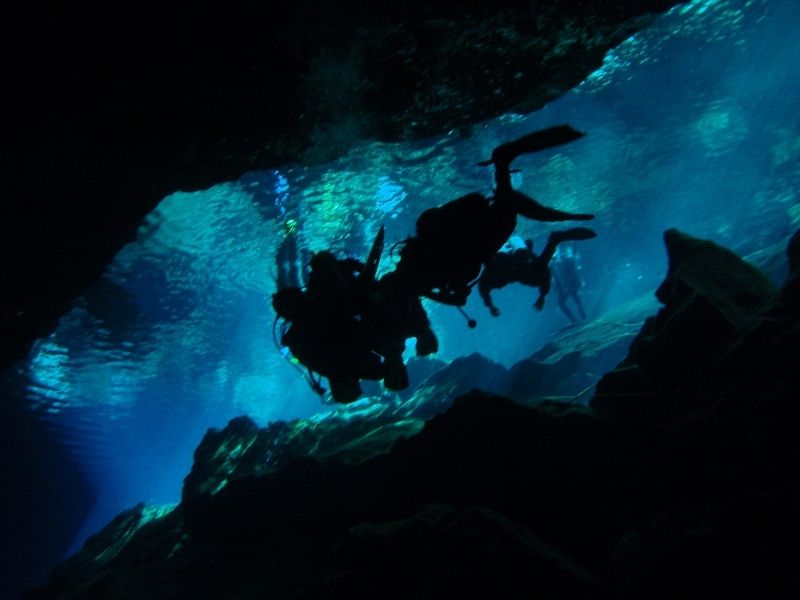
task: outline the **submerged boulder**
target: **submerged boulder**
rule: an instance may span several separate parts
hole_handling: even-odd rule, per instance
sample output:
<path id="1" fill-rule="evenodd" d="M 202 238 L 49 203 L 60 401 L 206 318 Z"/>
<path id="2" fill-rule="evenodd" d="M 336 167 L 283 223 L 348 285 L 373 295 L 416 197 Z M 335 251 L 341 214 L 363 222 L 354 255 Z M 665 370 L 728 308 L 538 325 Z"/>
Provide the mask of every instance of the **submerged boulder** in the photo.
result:
<path id="1" fill-rule="evenodd" d="M 656 305 L 650 296 L 635 299 L 600 316 L 593 320 L 575 324 L 561 331 L 546 345 L 528 358 L 518 362 L 510 369 L 507 383 L 502 392 L 514 398 L 523 399 L 547 397 L 587 404 L 595 383 L 608 371 L 614 368 L 624 357 L 647 315 L 651 314 Z"/>
<path id="2" fill-rule="evenodd" d="M 477 353 L 473 353 L 468 356 L 457 358 L 429 376 L 415 389 L 405 408 L 410 414 L 418 418 L 429 418 L 448 409 L 454 399 L 474 389 L 479 389 L 494 393 L 504 393 L 508 372 L 505 367 Z"/>
<path id="3" fill-rule="evenodd" d="M 625 410 L 628 403 L 638 401 L 638 395 L 654 395 L 660 397 L 688 392 L 695 393 L 715 385 L 721 358 L 735 341 L 737 334 L 749 318 L 775 294 L 776 288 L 760 271 L 728 250 L 709 241 L 697 239 L 673 229 L 663 234 L 670 265 L 667 275 L 655 295 L 664 306 L 657 314 L 646 321 L 624 361 L 600 380 L 592 405 L 599 408 Z M 680 402 L 672 398 L 661 406 L 666 411 L 672 411 Z M 643 403 L 645 410 L 656 410 L 658 401 Z"/>
<path id="4" fill-rule="evenodd" d="M 283 598 L 332 597 L 327 593 L 373 594 L 376 573 L 395 574 L 413 586 L 421 585 L 421 592 L 440 593 L 455 576 L 486 590 L 509 590 L 531 572 L 538 573 L 537 588 L 550 593 L 571 590 L 586 598 L 604 598 L 610 582 L 606 569 L 616 530 L 616 513 L 624 488 L 621 484 L 632 466 L 628 441 L 613 424 L 578 408 L 553 404 L 527 408 L 502 398 L 475 392 L 458 399 L 448 411 L 429 420 L 421 432 L 396 443 L 391 450 L 356 464 L 299 457 L 262 475 L 245 474 L 214 490 L 186 495 L 178 510 L 124 539 L 124 551 L 109 553 L 109 560 L 98 563 L 93 545 L 72 558 L 69 569 L 60 569 L 43 588 L 29 592 L 28 598 L 91 597 L 102 591 L 107 597 L 144 598 L 189 595 L 196 598 L 264 596 Z M 118 525 L 111 524 L 105 537 L 111 547 Z M 387 562 L 394 551 L 405 558 L 396 564 Z M 377 561 L 383 566 L 376 572 L 369 566 Z M 380 593 L 398 598 L 391 588 Z"/>
<path id="5" fill-rule="evenodd" d="M 736 384 L 741 388 L 757 390 L 760 395 L 769 394 L 785 398 L 800 398 L 800 297 L 800 230 L 791 237 L 787 247 L 786 256 L 789 267 L 789 274 L 783 286 L 749 318 L 737 332 L 736 338 L 722 355 L 718 369 L 718 378 Z"/>
<path id="6" fill-rule="evenodd" d="M 798 380 L 800 337 L 800 310 L 790 297 L 797 280 L 796 269 L 779 291 L 747 264 L 714 244 L 669 231 L 670 273 L 658 293 L 664 307 L 645 327 L 620 368 L 604 377 L 591 404 L 615 420 L 628 422 L 630 428 L 650 432 L 650 444 L 637 475 L 630 480 L 625 519 L 627 526 L 613 553 L 620 597 L 703 597 L 739 594 L 790 598 L 800 590 L 800 580 L 787 558 L 800 552 L 800 481 L 796 468 L 800 455 L 795 432 L 800 415 Z"/>
<path id="7" fill-rule="evenodd" d="M 276 421 L 261 429 L 248 417 L 239 417 L 231 420 L 226 427 L 208 431 L 195 451 L 192 469 L 184 481 L 182 496 L 184 503 L 201 494 L 214 495 L 231 482 L 241 478 L 259 476 L 274 472 L 299 458 L 310 457 L 320 461 L 356 463 L 389 450 L 397 439 L 417 433 L 425 423 L 420 419 L 397 413 L 398 408 L 395 403 L 375 403 L 371 405 L 363 402 L 308 419 L 299 419 L 288 422 Z"/>

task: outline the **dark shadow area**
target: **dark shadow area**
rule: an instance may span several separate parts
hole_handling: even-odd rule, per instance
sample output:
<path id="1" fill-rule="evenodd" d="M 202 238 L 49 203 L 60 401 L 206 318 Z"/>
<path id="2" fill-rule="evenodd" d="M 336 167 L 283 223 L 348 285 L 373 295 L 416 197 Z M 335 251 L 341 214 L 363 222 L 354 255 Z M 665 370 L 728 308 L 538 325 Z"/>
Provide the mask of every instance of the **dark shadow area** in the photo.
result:
<path id="1" fill-rule="evenodd" d="M 3 516 L 0 522 L 0 538 L 2 542 L 2 553 L 0 557 L 0 598 L 16 598 L 25 588 L 42 583 L 53 567 L 66 557 L 81 525 L 91 509 L 96 496 L 74 462 L 68 458 L 65 446 L 58 441 L 56 432 L 29 409 L 24 400 L 24 380 L 7 373 L 3 374 L 2 383 L 3 395 L 0 405 L 0 454 L 3 458 L 0 474 L 0 510 Z"/>

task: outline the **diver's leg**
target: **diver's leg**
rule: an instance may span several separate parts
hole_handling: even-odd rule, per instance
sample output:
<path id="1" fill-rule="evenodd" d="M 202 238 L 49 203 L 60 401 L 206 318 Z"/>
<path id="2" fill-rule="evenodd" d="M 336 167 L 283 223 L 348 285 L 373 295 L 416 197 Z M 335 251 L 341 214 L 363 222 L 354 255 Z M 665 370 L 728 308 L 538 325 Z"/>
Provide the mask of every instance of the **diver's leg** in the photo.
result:
<path id="1" fill-rule="evenodd" d="M 478 283 L 478 287 L 480 295 L 485 305 L 490 311 L 491 315 L 496 317 L 500 315 L 500 311 L 493 303 L 491 296 L 491 290 L 493 289 L 486 278 L 482 277 Z"/>
<path id="2" fill-rule="evenodd" d="M 495 162 L 495 179 L 496 185 L 495 196 L 512 191 L 510 165 L 510 161 L 505 162 Z"/>
<path id="3" fill-rule="evenodd" d="M 493 163 L 495 167 L 495 176 L 498 190 L 505 189 L 511 189 L 509 166 L 514 159 L 522 154 L 538 151 L 564 144 L 582 138 L 586 134 L 576 130 L 568 125 L 561 125 L 530 133 L 510 142 L 502 144 L 494 149 L 491 160 L 479 164 L 488 164 Z"/>
<path id="4" fill-rule="evenodd" d="M 505 143 L 495 148 L 492 154 L 492 162 L 496 163 L 501 162 L 511 163 L 518 155 L 538 151 L 565 144 L 585 136 L 586 134 L 575 129 L 567 124 L 548 128 L 527 134 L 510 142 Z"/>
<path id="5" fill-rule="evenodd" d="M 343 377 L 329 377 L 329 383 L 332 395 L 335 401 L 339 403 L 350 403 L 358 399 L 362 392 L 362 390 L 358 379 L 353 377 Z"/>
<path id="6" fill-rule="evenodd" d="M 586 320 L 586 314 L 583 307 L 582 302 L 577 292 L 573 292 L 572 296 L 581 316 L 581 320 Z"/>
<path id="7" fill-rule="evenodd" d="M 292 285 L 292 280 L 289 275 L 286 267 L 285 263 L 278 261 L 277 266 L 276 286 L 278 291 L 282 290 L 289 287 L 300 287 Z"/>
<path id="8" fill-rule="evenodd" d="M 409 384 L 408 373 L 402 359 L 402 354 L 398 352 L 390 352 L 385 356 L 384 369 L 384 385 L 387 389 L 397 391 L 402 390 L 407 388 Z"/>
<path id="9" fill-rule="evenodd" d="M 571 213 L 544 206 L 528 196 L 517 191 L 510 189 L 502 194 L 496 193 L 495 198 L 497 202 L 507 202 L 516 214 L 535 220 L 547 222 L 554 222 L 572 220 L 587 220 L 594 219 L 594 215 L 586 213 Z"/>
<path id="10" fill-rule="evenodd" d="M 438 340 L 431 328 L 429 326 L 420 329 L 416 332 L 416 354 L 419 356 L 428 356 L 437 352 L 438 350 Z"/>
<path id="11" fill-rule="evenodd" d="M 292 262 L 288 267 L 288 276 L 289 286 L 292 287 L 300 288 L 301 284 L 298 266 L 297 266 L 296 262 Z"/>
<path id="12" fill-rule="evenodd" d="M 412 336 L 416 338 L 416 354 L 419 356 L 427 356 L 438 351 L 438 340 L 431 327 L 430 322 L 418 296 L 413 296 L 409 301 L 409 312 L 408 316 L 411 327 Z"/>
<path id="13" fill-rule="evenodd" d="M 551 232 L 549 236 L 548 241 L 543 251 L 540 255 L 540 259 L 543 260 L 545 265 L 548 265 L 555 251 L 558 244 L 565 241 L 574 241 L 591 239 L 597 237 L 597 233 L 592 229 L 584 227 L 577 227 L 565 230 Z"/>
<path id="14" fill-rule="evenodd" d="M 558 299 L 558 304 L 562 311 L 569 319 L 572 323 L 576 323 L 577 321 L 575 317 L 569 308 L 566 303 L 567 297 L 563 295 L 559 294 Z"/>
<path id="15" fill-rule="evenodd" d="M 551 232 L 548 238 L 548 240 L 543 250 L 539 256 L 542 265 L 546 267 L 548 266 L 555 252 L 558 245 L 563 240 L 559 233 L 561 232 Z"/>

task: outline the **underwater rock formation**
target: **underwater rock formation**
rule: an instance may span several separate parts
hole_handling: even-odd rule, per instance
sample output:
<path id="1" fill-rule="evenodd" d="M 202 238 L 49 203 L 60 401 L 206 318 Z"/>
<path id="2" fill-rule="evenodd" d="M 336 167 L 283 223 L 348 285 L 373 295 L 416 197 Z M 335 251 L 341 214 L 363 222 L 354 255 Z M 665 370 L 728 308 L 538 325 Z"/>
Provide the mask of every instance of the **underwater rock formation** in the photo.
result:
<path id="1" fill-rule="evenodd" d="M 666 413 L 682 408 L 672 396 L 679 396 L 688 402 L 690 390 L 694 399 L 704 390 L 722 384 L 716 373 L 729 371 L 725 361 L 732 347 L 736 347 L 746 325 L 775 294 L 775 287 L 761 272 L 728 250 L 708 241 L 693 238 L 676 230 L 669 230 L 664 235 L 669 261 L 667 277 L 655 293 L 664 306 L 657 315 L 647 320 L 622 364 L 599 382 L 593 407 L 616 410 L 618 404 L 626 405 L 646 394 L 653 398 L 642 405 L 652 415 L 659 398 L 663 398 Z"/>
<path id="2" fill-rule="evenodd" d="M 603 588 L 591 570 L 599 567 L 590 558 L 608 551 L 614 524 L 604 513 L 619 501 L 621 467 L 626 461 L 625 443 L 613 426 L 576 408 L 554 406 L 538 409 L 525 408 L 502 398 L 476 392 L 460 398 L 448 412 L 431 419 L 420 433 L 394 445 L 391 451 L 352 465 L 301 458 L 267 475 L 238 478 L 214 493 L 199 493 L 159 522 L 150 522 L 132 537 L 130 524 L 140 522 L 139 508 L 117 519 L 97 539 L 127 541 L 108 561 L 98 559 L 104 552 L 94 541 L 51 577 L 47 587 L 28 595 L 33 598 L 106 594 L 123 598 L 161 595 L 234 598 L 256 593 L 279 597 L 296 597 L 300 593 L 323 598 L 337 590 L 361 597 L 374 593 L 374 577 L 379 573 L 407 574 L 404 567 L 419 567 L 426 563 L 423 546 L 433 562 L 430 572 L 409 573 L 397 594 L 410 592 L 433 572 L 439 573 L 433 586 L 481 585 L 489 589 L 510 591 L 531 570 L 542 574 L 541 584 L 581 590 Z M 362 554 L 367 547 L 382 571 L 372 571 Z M 485 565 L 472 573 L 473 580 L 462 577 L 465 565 Z M 584 489 L 594 489 L 595 501 L 586 511 Z M 395 565 L 388 561 L 402 548 L 408 549 L 404 560 Z M 79 575 L 73 566 L 81 559 L 85 568 Z M 471 556 L 469 564 L 455 559 L 459 556 Z M 175 535 L 176 519 L 181 520 L 180 535 Z M 506 573 L 507 579 L 497 580 L 498 573 Z"/>
<path id="3" fill-rule="evenodd" d="M 474 353 L 468 356 L 457 358 L 425 379 L 414 391 L 406 406 L 408 413 L 416 417 L 425 419 L 440 413 L 449 408 L 455 398 L 477 388 L 493 393 L 501 393 L 505 390 L 508 371 L 505 367 L 486 358 L 478 353 Z"/>
<path id="4" fill-rule="evenodd" d="M 797 291 L 800 274 L 795 266 L 780 291 L 754 268 L 720 246 L 669 230 L 665 235 L 670 261 L 669 275 L 657 292 L 664 308 L 646 323 L 622 365 L 602 379 L 591 405 L 614 420 L 628 422 L 631 428 L 651 431 L 652 443 L 638 476 L 629 483 L 627 531 L 618 541 L 614 562 L 625 597 L 717 596 L 737 593 L 773 597 L 792 597 L 800 591 L 800 578 L 788 561 L 798 553 L 800 528 L 800 481 L 795 470 L 800 454 L 794 431 L 800 412 L 797 402 L 799 386 L 800 308 Z M 792 243 L 788 252 L 791 265 Z"/>
<path id="5" fill-rule="evenodd" d="M 276 597 L 281 598 L 453 597 L 509 595 L 520 586 L 545 597 L 614 598 L 709 598 L 743 593 L 761 597 L 796 597 L 800 587 L 794 560 L 800 550 L 800 481 L 796 468 L 800 455 L 796 437 L 800 333 L 800 272 L 796 264 L 797 235 L 790 246 L 791 276 L 780 289 L 726 249 L 672 230 L 665 234 L 670 270 L 657 295 L 664 307 L 645 324 L 619 368 L 604 377 L 589 407 L 547 400 L 529 406 L 476 390 L 456 399 L 447 410 L 394 437 L 395 443 L 372 447 L 349 460 L 338 460 L 336 450 L 368 436 L 370 416 L 338 417 L 325 434 L 314 430 L 320 423 L 275 424 L 261 431 L 248 419 L 236 419 L 222 432 L 209 432 L 200 447 L 179 508 L 149 522 L 142 506 L 120 516 L 26 598 Z M 386 431 L 397 405 L 374 405 L 375 429 Z M 270 457 L 271 441 L 283 440 L 289 450 L 279 461 Z M 401 424 L 408 415 L 394 414 Z"/>
<path id="6" fill-rule="evenodd" d="M 437 598 L 518 596 L 523 589 L 557 590 L 566 597 L 577 598 L 591 596 L 598 586 L 598 581 L 569 558 L 536 537 L 530 530 L 489 509 L 475 506 L 459 509 L 446 505 L 427 505 L 406 519 L 378 524 L 362 524 L 350 529 L 334 550 L 339 562 L 352 564 L 352 573 L 320 583 L 300 598 L 366 597 L 365 591 L 382 589 L 387 581 L 398 581 L 392 596 L 415 597 L 419 590 L 424 590 Z"/>
<path id="7" fill-rule="evenodd" d="M 510 111 L 531 112 L 571 89 L 601 64 L 603 54 L 680 0 L 652 0 L 637 2 L 480 2 L 456 3 L 384 2 L 365 7 L 333 0 L 268 3 L 258 13 L 253 6 L 159 6 L 152 13 L 138 4 L 123 16 L 88 7 L 50 8 L 17 6 L 8 20 L 15 24 L 3 39 L 9 121 L 5 136 L 10 158 L 2 163 L 6 188 L 0 221 L 2 250 L 0 366 L 23 357 L 33 340 L 49 333 L 70 302 L 96 280 L 115 253 L 134 236 L 141 220 L 166 194 L 196 190 L 239 178 L 244 172 L 302 161 L 306 164 L 333 159 L 363 140 L 402 141 L 459 130 Z"/>
<path id="8" fill-rule="evenodd" d="M 603 374 L 612 369 L 622 360 L 646 316 L 652 313 L 657 304 L 648 295 L 631 301 L 610 311 L 594 320 L 575 324 L 560 332 L 552 341 L 528 358 L 517 363 L 510 369 L 509 376 L 500 392 L 516 399 L 543 397 L 586 403 L 594 386 Z"/>

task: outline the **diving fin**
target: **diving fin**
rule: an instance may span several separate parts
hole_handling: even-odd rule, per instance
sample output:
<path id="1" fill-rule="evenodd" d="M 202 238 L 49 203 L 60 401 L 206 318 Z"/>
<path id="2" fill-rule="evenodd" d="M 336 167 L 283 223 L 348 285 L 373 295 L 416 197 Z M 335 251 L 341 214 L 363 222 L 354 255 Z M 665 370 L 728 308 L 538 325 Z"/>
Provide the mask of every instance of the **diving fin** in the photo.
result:
<path id="1" fill-rule="evenodd" d="M 566 241 L 575 241 L 591 239 L 597 237 L 598 234 L 592 229 L 583 227 L 578 227 L 551 233 L 551 239 L 558 243 Z"/>
<path id="2" fill-rule="evenodd" d="M 358 282 L 370 282 L 374 281 L 384 245 L 385 230 L 384 226 L 381 226 L 376 236 L 366 261 L 365 267 L 358 276 Z"/>
<path id="3" fill-rule="evenodd" d="M 497 147 L 492 153 L 492 158 L 478 163 L 479 166 L 487 166 L 493 164 L 509 164 L 517 157 L 522 154 L 539 151 L 565 144 L 584 137 L 586 133 L 577 130 L 566 124 L 548 128 L 531 133 Z"/>

